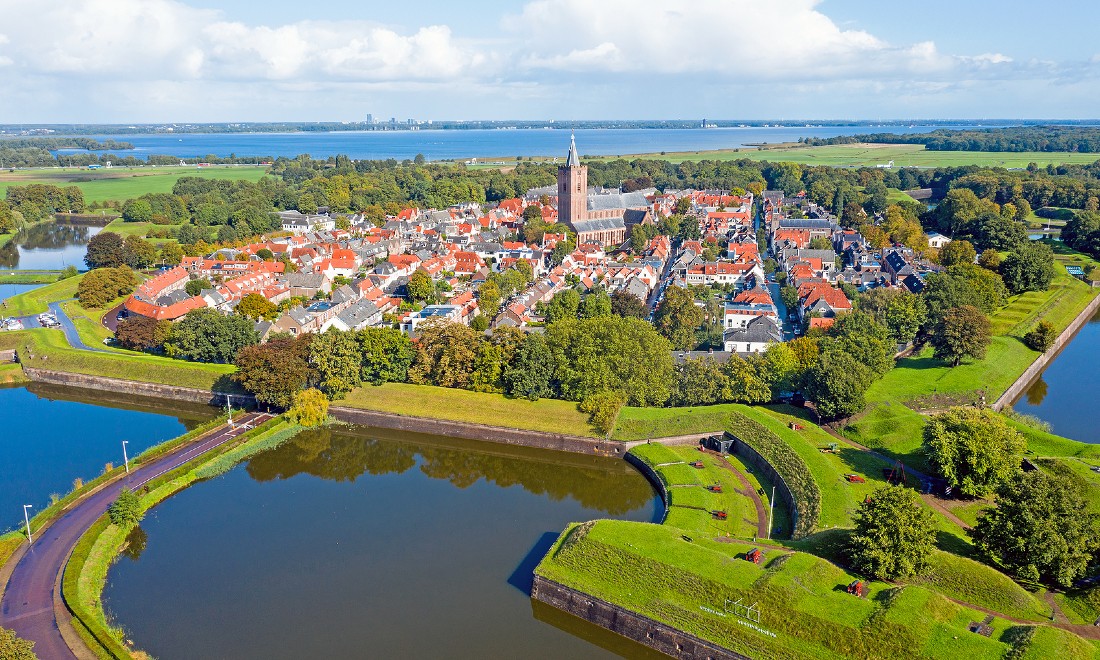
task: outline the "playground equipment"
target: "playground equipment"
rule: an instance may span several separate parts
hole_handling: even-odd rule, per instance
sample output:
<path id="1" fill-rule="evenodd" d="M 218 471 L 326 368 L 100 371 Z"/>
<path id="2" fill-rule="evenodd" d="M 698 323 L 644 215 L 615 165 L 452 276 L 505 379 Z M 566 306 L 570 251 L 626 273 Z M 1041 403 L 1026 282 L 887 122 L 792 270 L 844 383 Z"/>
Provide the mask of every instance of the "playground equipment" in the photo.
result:
<path id="1" fill-rule="evenodd" d="M 907 478 L 904 464 L 899 460 L 897 460 L 892 468 L 883 468 L 883 473 L 888 483 L 892 485 L 907 485 Z"/>
<path id="2" fill-rule="evenodd" d="M 848 593 L 861 598 L 866 598 L 868 593 L 868 587 L 867 583 L 861 580 L 855 580 L 848 585 L 847 590 Z"/>
<path id="3" fill-rule="evenodd" d="M 762 562 L 763 554 L 758 548 L 754 548 L 745 554 L 745 559 L 748 561 L 758 565 Z"/>
<path id="4" fill-rule="evenodd" d="M 838 443 L 834 442 L 827 446 L 819 449 L 823 453 L 828 453 L 833 454 L 837 453 Z"/>

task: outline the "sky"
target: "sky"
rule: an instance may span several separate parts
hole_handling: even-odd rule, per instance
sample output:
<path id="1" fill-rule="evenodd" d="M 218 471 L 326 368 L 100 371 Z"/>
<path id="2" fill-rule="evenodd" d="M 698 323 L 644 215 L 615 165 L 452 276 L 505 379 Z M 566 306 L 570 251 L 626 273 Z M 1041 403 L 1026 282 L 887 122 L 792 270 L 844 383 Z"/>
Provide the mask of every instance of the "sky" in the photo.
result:
<path id="1" fill-rule="evenodd" d="M 268 121 L 362 121 L 366 116 L 426 119 L 724 119 L 1097 118 L 1100 114 L 1100 46 L 1091 33 L 1100 18 L 1100 3 L 1078 0 L 1040 5 L 1031 0 L 924 0 L 920 3 L 874 0 L 392 0 L 329 0 L 313 3 L 287 0 L 0 0 L 0 123 L 124 123 Z"/>

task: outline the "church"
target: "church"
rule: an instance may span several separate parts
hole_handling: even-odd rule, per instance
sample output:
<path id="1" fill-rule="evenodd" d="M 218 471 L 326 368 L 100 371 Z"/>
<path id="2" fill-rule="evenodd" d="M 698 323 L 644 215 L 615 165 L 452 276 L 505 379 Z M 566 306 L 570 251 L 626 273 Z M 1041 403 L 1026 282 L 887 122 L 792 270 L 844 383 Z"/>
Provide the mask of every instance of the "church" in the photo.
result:
<path id="1" fill-rule="evenodd" d="M 559 167 L 557 177 L 557 199 L 558 219 L 576 233 L 578 243 L 596 243 L 602 246 L 618 246 L 625 242 L 628 228 L 639 223 L 652 223 L 650 204 L 644 192 L 598 191 L 589 189 L 587 181 L 588 167 L 580 164 L 574 136 L 571 140 L 566 163 Z"/>

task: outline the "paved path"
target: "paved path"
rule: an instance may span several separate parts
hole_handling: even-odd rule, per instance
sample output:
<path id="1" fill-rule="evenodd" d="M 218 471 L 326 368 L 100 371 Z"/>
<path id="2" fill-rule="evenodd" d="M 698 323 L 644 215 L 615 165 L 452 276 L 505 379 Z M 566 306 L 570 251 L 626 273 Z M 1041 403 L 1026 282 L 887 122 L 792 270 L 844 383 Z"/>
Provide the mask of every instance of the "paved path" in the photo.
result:
<path id="1" fill-rule="evenodd" d="M 84 343 L 77 330 L 73 322 L 62 309 L 59 302 L 52 302 L 47 305 L 51 312 L 55 315 L 68 342 L 74 348 L 99 352 L 109 352 L 100 347 L 89 346 Z"/>
<path id="2" fill-rule="evenodd" d="M 0 603 L 0 626 L 13 630 L 20 637 L 35 642 L 34 652 L 40 657 L 51 660 L 76 657 L 62 637 L 55 608 L 55 589 L 70 553 L 82 534 L 105 512 L 124 486 L 134 489 L 231 440 L 245 431 L 244 425 L 256 426 L 273 417 L 263 413 L 251 413 L 243 417 L 235 429 L 222 426 L 162 457 L 132 470 L 131 474 L 110 484 L 77 503 L 38 536 L 15 566 Z"/>
<path id="3" fill-rule="evenodd" d="M 738 493 L 748 497 L 752 500 L 755 506 L 757 517 L 757 538 L 762 539 L 770 538 L 767 512 L 759 493 L 755 490 L 745 474 L 739 470 L 723 456 L 715 451 L 704 450 L 706 454 L 715 457 L 717 464 L 731 472 L 736 476 L 742 485 L 742 489 L 738 490 Z"/>

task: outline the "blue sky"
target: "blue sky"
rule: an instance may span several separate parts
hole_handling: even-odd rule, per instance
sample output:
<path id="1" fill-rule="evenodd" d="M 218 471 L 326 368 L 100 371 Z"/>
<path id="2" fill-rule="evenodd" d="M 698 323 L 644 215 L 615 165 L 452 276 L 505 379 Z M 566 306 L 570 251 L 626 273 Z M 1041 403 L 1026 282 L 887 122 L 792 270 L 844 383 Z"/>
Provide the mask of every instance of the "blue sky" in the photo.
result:
<path id="1" fill-rule="evenodd" d="M 281 0 L 0 0 L 0 73 L 6 84 L 0 103 L 0 123 L 317 120 L 355 121 L 366 115 L 448 119 L 547 118 L 1095 118 L 1100 89 L 1100 48 L 1091 33 L 1100 20 L 1100 4 L 1081 1 L 1045 5 L 1019 0 L 925 0 L 919 4 L 877 0 L 497 0 L 378 2 L 331 0 L 321 3 Z"/>

